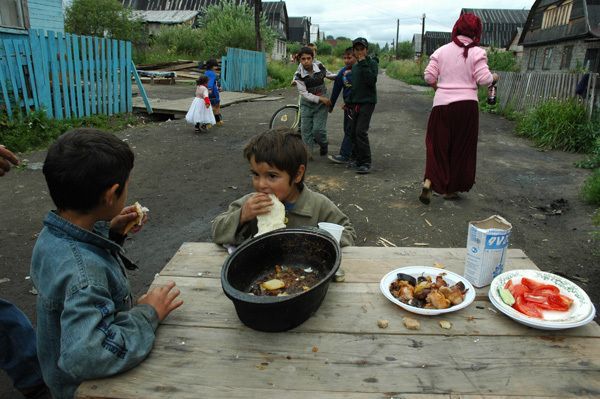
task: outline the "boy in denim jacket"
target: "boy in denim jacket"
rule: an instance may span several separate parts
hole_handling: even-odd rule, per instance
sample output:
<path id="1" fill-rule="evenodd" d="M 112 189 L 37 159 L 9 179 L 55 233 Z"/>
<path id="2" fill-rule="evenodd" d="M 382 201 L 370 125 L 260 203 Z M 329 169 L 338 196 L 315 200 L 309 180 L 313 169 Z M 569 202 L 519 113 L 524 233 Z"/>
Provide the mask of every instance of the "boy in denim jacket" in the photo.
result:
<path id="1" fill-rule="evenodd" d="M 162 287 L 151 289 L 134 304 L 125 268 L 135 268 L 134 264 L 124 257 L 121 245 L 125 240 L 125 227 L 138 216 L 133 206 L 124 207 L 127 197 L 130 171 L 133 167 L 134 155 L 127 144 L 113 135 L 94 129 L 76 129 L 62 135 L 49 149 L 43 169 L 51 197 L 58 210 L 48 213 L 33 252 L 31 270 L 32 279 L 38 291 L 37 306 L 38 355 L 44 378 L 55 399 L 72 398 L 79 384 L 84 380 L 104 377 L 128 370 L 141 362 L 149 353 L 152 348 L 158 323 L 183 303 L 177 298 L 179 291 L 172 282 Z"/>

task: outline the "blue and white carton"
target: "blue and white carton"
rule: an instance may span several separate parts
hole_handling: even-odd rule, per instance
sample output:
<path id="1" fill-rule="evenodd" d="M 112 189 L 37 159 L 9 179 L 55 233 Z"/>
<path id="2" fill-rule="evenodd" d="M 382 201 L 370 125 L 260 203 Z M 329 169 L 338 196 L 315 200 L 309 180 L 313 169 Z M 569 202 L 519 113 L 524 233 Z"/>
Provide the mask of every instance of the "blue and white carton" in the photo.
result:
<path id="1" fill-rule="evenodd" d="M 478 221 L 469 222 L 467 243 L 466 247 L 467 251 L 465 264 L 464 277 L 476 287 L 482 287 L 490 284 L 495 277 L 503 272 L 504 266 L 506 259 L 509 237 L 511 233 L 512 225 L 505 219 L 498 215 L 493 215 L 486 219 Z"/>

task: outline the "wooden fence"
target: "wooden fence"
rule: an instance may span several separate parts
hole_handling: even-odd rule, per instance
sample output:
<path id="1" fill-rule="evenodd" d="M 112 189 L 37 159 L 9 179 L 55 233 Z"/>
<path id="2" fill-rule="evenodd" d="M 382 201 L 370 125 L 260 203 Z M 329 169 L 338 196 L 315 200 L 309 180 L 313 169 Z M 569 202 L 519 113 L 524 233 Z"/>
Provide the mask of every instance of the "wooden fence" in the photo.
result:
<path id="1" fill-rule="evenodd" d="M 132 51 L 130 42 L 36 30 L 31 30 L 26 40 L 12 39 L 0 40 L 0 109 L 4 108 L 10 117 L 19 109 L 27 114 L 31 113 L 32 108 L 36 110 L 44 109 L 49 116 L 57 119 L 82 117 L 97 114 L 112 114 L 132 111 L 132 86 L 131 77 L 135 72 L 131 57 Z"/>
<path id="2" fill-rule="evenodd" d="M 265 53 L 234 48 L 227 48 L 227 55 L 221 58 L 222 63 L 221 68 L 221 83 L 224 90 L 233 91 L 243 91 L 247 89 L 263 88 L 267 86 L 267 72 L 266 57 Z"/>
<path id="3" fill-rule="evenodd" d="M 553 99 L 558 100 L 564 100 L 576 97 L 576 87 L 583 77 L 583 73 L 544 73 L 528 72 L 524 73 L 510 72 L 499 72 L 500 78 L 497 85 L 497 98 L 502 109 L 509 108 L 516 111 L 524 111 L 534 107 L 545 101 Z M 581 98 L 588 111 L 588 117 L 591 117 L 592 113 L 598 112 L 598 93 L 600 89 L 598 82 L 598 74 L 590 74 L 585 96 Z"/>

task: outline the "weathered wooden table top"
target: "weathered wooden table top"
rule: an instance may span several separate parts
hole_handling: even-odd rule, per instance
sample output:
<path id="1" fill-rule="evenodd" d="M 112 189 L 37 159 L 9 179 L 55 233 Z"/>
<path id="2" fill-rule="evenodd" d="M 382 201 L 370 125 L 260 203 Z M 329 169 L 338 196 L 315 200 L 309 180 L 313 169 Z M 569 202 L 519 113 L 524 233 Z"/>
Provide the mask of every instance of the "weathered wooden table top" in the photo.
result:
<path id="1" fill-rule="evenodd" d="M 343 249 L 342 266 L 346 275 L 345 283 L 332 283 L 323 303 L 315 315 L 293 330 L 281 333 L 264 333 L 247 328 L 238 320 L 233 304 L 223 293 L 220 282 L 220 270 L 227 255 L 225 250 L 211 243 L 184 243 L 153 283 L 162 284 L 169 280 L 176 281 L 185 304 L 169 316 L 158 329 L 155 345 L 149 357 L 136 368 L 118 376 L 85 382 L 79 387 L 78 398 L 418 398 L 439 397 L 452 398 L 597 397 L 600 393 L 600 327 L 594 322 L 580 328 L 558 331 L 544 331 L 529 328 L 513 321 L 496 310 L 487 298 L 487 287 L 478 290 L 475 302 L 463 310 L 435 317 L 422 316 L 409 313 L 387 300 L 379 291 L 379 280 L 389 271 L 402 266 L 443 264 L 445 269 L 463 274 L 465 248 L 414 248 L 352 247 Z M 521 250 L 509 249 L 505 270 L 538 268 Z M 404 315 L 420 320 L 421 330 L 407 330 L 401 322 Z M 389 319 L 389 327 L 383 330 L 376 325 L 379 319 Z M 447 331 L 439 326 L 440 319 L 450 321 L 453 327 Z"/>

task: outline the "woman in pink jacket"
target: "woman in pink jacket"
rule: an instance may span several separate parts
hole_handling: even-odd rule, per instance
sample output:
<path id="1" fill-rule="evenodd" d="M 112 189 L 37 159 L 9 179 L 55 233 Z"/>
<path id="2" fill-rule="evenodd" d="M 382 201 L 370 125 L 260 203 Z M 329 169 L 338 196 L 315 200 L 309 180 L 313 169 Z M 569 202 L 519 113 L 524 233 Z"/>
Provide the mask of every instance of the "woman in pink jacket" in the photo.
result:
<path id="1" fill-rule="evenodd" d="M 485 51 L 478 46 L 483 28 L 480 19 L 472 14 L 463 14 L 454 25 L 451 42 L 443 46 L 434 52 L 424 73 L 425 81 L 434 88 L 435 94 L 432 110 L 428 122 L 426 138 L 426 166 L 422 191 L 419 198 L 422 203 L 429 204 L 431 199 L 432 191 L 442 194 L 445 199 L 459 199 L 457 192 L 469 191 L 473 185 L 475 180 L 477 144 L 479 123 L 477 85 L 488 86 L 499 79 L 497 75 L 490 72 Z"/>

